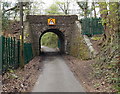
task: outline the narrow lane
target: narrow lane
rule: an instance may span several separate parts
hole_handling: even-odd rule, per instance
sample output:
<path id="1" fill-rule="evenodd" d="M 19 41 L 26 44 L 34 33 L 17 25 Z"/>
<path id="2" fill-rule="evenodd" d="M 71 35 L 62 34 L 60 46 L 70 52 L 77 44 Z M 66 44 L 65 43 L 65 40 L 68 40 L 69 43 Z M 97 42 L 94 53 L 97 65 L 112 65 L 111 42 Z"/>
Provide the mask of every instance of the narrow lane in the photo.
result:
<path id="1" fill-rule="evenodd" d="M 64 60 L 61 56 L 46 56 L 44 62 L 43 60 L 44 66 L 43 71 L 40 75 L 37 82 L 36 83 L 33 89 L 33 92 L 85 92 L 81 85 L 80 85 L 79 81 L 77 81 L 73 74 L 70 70 L 68 66 L 66 64 Z M 44 47 L 44 50 L 49 51 L 47 50 L 55 51 L 52 48 Z"/>

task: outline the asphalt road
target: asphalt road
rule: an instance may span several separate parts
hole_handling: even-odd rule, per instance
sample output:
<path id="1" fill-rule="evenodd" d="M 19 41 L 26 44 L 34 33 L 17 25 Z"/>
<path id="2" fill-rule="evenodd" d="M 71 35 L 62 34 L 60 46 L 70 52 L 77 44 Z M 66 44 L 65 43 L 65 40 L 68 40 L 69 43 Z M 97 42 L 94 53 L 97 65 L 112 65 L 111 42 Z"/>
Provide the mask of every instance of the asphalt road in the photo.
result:
<path id="1" fill-rule="evenodd" d="M 73 74 L 70 70 L 68 66 L 67 66 L 65 62 L 67 62 L 59 55 L 52 56 L 48 55 L 50 56 L 45 56 L 45 59 L 43 60 L 44 66 L 43 71 L 40 75 L 34 87 L 32 92 L 85 92 L 84 88 L 81 85 L 77 80 Z M 51 48 L 45 47 L 43 46 L 44 51 L 49 52 L 47 51 L 55 52 L 55 50 Z"/>

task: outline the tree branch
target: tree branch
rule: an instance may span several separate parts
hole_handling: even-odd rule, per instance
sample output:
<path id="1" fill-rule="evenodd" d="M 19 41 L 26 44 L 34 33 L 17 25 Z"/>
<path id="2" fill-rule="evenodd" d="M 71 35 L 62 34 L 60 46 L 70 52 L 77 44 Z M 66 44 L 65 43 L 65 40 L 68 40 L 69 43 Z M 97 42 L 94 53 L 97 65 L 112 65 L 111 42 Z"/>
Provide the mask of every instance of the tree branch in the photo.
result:
<path id="1" fill-rule="evenodd" d="M 3 13 L 10 11 L 13 11 L 18 8 L 19 10 L 20 6 L 18 2 L 15 6 L 9 9 L 5 10 L 4 11 Z M 24 2 L 23 7 L 28 5 L 30 3 L 28 2 Z"/>

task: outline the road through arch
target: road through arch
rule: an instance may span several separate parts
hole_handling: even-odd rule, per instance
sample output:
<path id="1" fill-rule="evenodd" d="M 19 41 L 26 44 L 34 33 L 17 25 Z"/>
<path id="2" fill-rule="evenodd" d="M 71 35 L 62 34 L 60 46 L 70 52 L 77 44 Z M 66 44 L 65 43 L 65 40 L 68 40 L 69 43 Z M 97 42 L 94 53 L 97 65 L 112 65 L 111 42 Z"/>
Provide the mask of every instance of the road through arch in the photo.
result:
<path id="1" fill-rule="evenodd" d="M 63 54 L 65 51 L 65 39 L 63 38 L 65 38 L 63 33 L 58 29 L 49 29 L 45 30 L 40 36 L 39 41 L 39 55 L 41 52 L 41 45 L 42 47 L 41 43 L 41 39 L 44 34 L 48 32 L 50 32 L 55 33 L 58 37 L 60 41 L 60 48 L 59 49 L 61 54 Z"/>

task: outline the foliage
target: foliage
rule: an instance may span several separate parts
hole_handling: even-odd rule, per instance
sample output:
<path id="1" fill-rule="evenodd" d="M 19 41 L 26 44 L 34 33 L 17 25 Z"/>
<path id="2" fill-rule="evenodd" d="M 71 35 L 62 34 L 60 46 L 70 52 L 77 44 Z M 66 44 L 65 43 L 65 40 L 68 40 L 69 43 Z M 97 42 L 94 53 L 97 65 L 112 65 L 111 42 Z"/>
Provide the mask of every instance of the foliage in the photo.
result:
<path id="1" fill-rule="evenodd" d="M 89 8 L 87 0 L 86 2 L 82 1 L 81 2 L 77 2 L 77 3 L 82 10 L 83 14 L 81 15 L 84 16 L 86 19 L 91 12 L 91 9 Z"/>
<path id="2" fill-rule="evenodd" d="M 69 10 L 68 12 L 69 9 L 70 1 L 67 0 L 66 2 L 62 2 L 58 1 L 56 3 L 58 6 L 63 12 L 63 13 L 67 15 L 68 13 L 69 15 Z"/>
<path id="3" fill-rule="evenodd" d="M 43 7 L 45 3 L 41 0 L 38 1 L 40 2 L 36 1 L 35 1 L 32 3 L 31 4 L 30 9 L 31 7 L 30 14 L 32 15 L 36 15 L 41 14 L 42 11 L 40 10 L 44 8 Z M 40 9 L 38 9 L 39 6 Z"/>
<path id="4" fill-rule="evenodd" d="M 3 12 L 7 9 L 6 8 L 10 7 L 10 3 L 6 2 L 2 2 L 2 26 L 3 30 L 6 30 L 7 29 L 9 25 L 9 21 L 10 13 L 7 13 Z"/>
<path id="5" fill-rule="evenodd" d="M 104 78 L 105 82 L 110 84 L 114 85 L 118 92 L 120 92 L 120 83 L 119 85 L 120 81 L 119 77 L 120 75 L 120 69 L 119 71 L 120 66 L 119 62 L 120 58 L 119 53 L 120 53 L 119 48 L 119 44 L 118 46 L 119 40 L 119 26 L 120 24 L 119 19 L 120 19 L 118 15 L 118 6 L 119 6 L 117 2 L 111 2 L 107 3 L 105 2 L 101 2 L 99 3 L 101 16 L 102 18 L 102 22 L 104 26 L 105 33 L 100 44 L 101 44 L 100 54 L 98 55 L 96 65 L 95 64 L 96 68 L 95 72 L 97 69 L 98 73 L 96 75 L 100 74 L 99 75 L 99 78 Z"/>
<path id="6" fill-rule="evenodd" d="M 70 3 L 71 2 L 67 0 L 67 1 L 62 2 L 60 1 L 56 1 L 54 5 L 53 3 L 49 8 L 50 10 L 47 11 L 47 13 L 52 14 L 65 14 L 65 15 L 69 14 L 69 10 L 70 6 L 69 8 Z"/>
<path id="7" fill-rule="evenodd" d="M 6 31 L 9 27 L 11 21 L 19 20 L 20 16 L 19 18 L 20 3 L 18 2 L 17 1 L 14 5 L 12 2 L 2 2 L 2 25 L 3 29 L 2 27 L 3 31 Z M 31 2 L 23 2 L 23 5 L 24 11 L 23 11 L 25 15 L 29 14 L 30 10 Z"/>
<path id="8" fill-rule="evenodd" d="M 57 48 L 58 46 L 58 36 L 56 34 L 49 32 L 47 33 L 42 36 L 41 43 L 42 45 L 54 48 Z"/>
<path id="9" fill-rule="evenodd" d="M 52 4 L 49 8 L 49 10 L 45 11 L 49 14 L 60 14 L 58 6 L 56 4 Z"/>
<path id="10" fill-rule="evenodd" d="M 101 37 L 97 36 L 94 36 L 90 39 L 97 41 L 97 40 L 101 40 Z"/>

